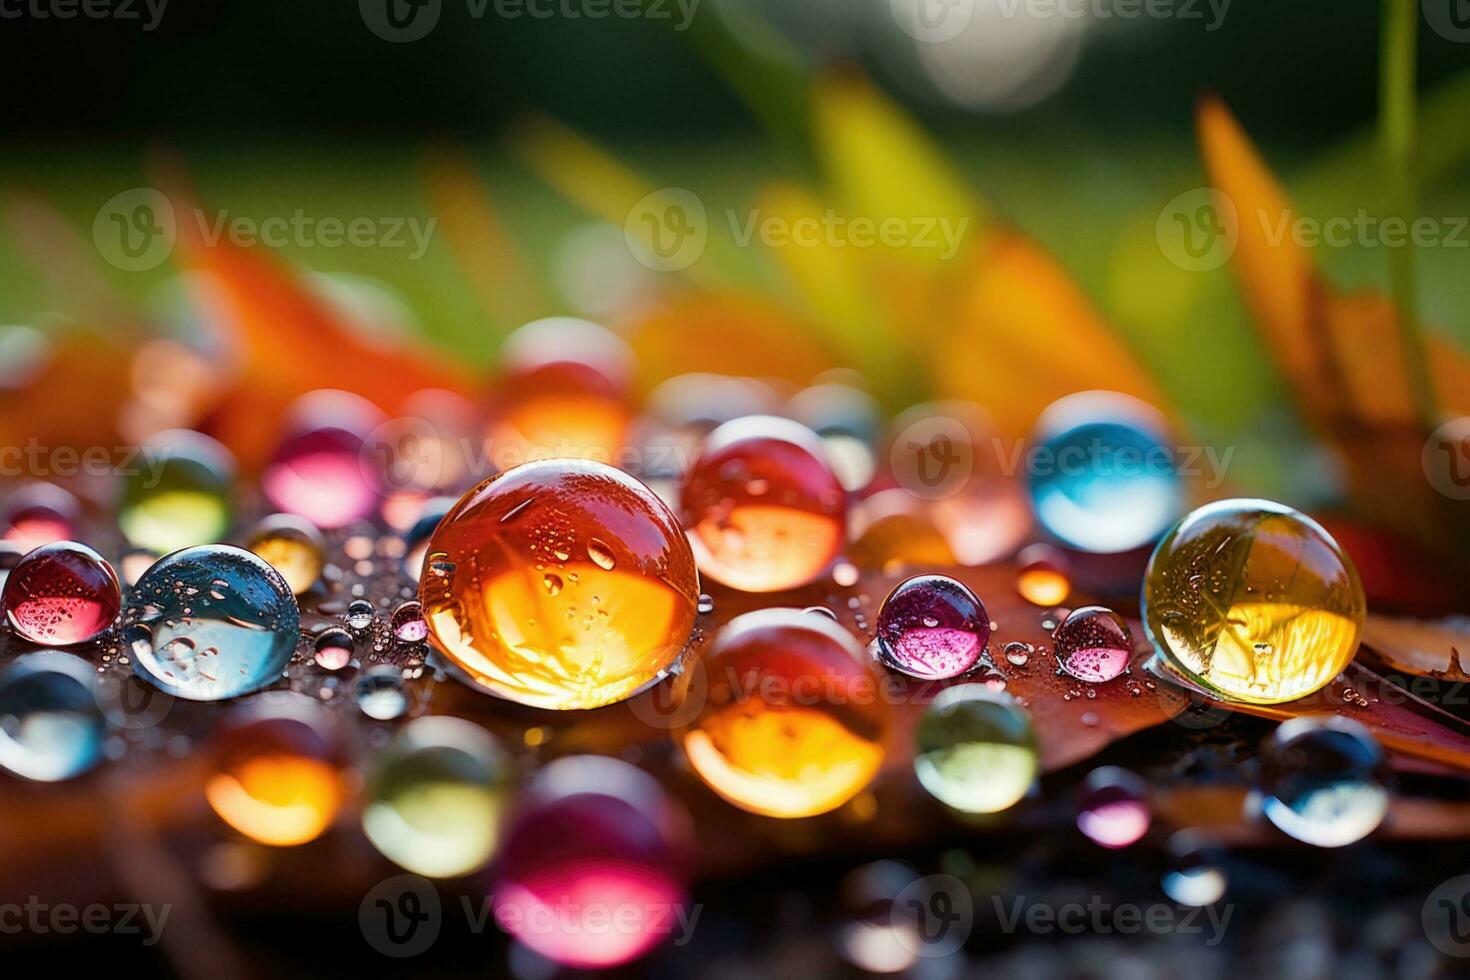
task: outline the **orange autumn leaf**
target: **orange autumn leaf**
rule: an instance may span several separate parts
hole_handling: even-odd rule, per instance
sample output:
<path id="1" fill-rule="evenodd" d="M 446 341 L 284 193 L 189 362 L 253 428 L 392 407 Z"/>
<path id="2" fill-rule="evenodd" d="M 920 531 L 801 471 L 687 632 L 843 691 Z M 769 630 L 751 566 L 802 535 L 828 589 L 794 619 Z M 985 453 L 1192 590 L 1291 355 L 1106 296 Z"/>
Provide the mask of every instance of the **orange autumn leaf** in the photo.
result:
<path id="1" fill-rule="evenodd" d="M 1218 219 L 1237 242 L 1231 262 L 1244 296 L 1271 349 L 1276 353 L 1286 378 L 1310 404 L 1319 408 L 1330 403 L 1334 395 L 1324 375 L 1318 342 L 1311 332 L 1311 324 L 1320 317 L 1316 310 L 1320 288 L 1311 254 L 1289 235 L 1275 233 L 1296 217 L 1284 192 L 1233 115 L 1219 99 L 1211 97 L 1200 101 L 1197 114 L 1197 131 L 1205 164 L 1216 194 Z"/>
<path id="2" fill-rule="evenodd" d="M 359 394 L 390 414 L 397 411 L 417 391 L 434 388 L 464 392 L 469 389 L 461 373 L 422 350 L 366 339 L 320 298 L 311 293 L 284 264 L 264 250 L 240 248 L 224 241 L 209 246 L 195 236 L 181 237 L 185 264 L 210 278 L 204 301 L 212 306 L 203 321 L 218 330 L 237 359 L 237 391 L 225 396 L 210 420 L 210 426 L 236 453 L 246 470 L 261 465 L 277 434 L 274 425 L 291 400 L 314 389 L 335 388 Z"/>
<path id="3" fill-rule="evenodd" d="M 945 346 L 937 352 L 933 367 L 940 397 L 976 400 L 990 411 L 1001 435 L 1025 436 L 1043 410 L 1058 398 L 1077 391 L 1104 388 L 1128 394 L 1162 408 L 1166 399 L 1145 369 L 1102 318 L 1079 287 L 1044 249 L 1015 231 L 997 229 L 970 259 L 970 273 L 960 278 Z"/>
<path id="4" fill-rule="evenodd" d="M 104 448 L 109 450 L 121 444 L 117 424 L 131 395 L 128 372 L 119 367 L 128 364 L 133 345 L 92 331 L 77 330 L 56 339 L 33 375 L 22 386 L 0 391 L 0 444 L 21 448 L 32 442 L 43 447 Z"/>
<path id="5" fill-rule="evenodd" d="M 1358 420 L 1376 426 L 1409 425 L 1413 423 L 1413 397 L 1409 387 L 1409 375 L 1399 340 L 1395 307 L 1385 295 L 1373 290 L 1358 290 L 1345 294 L 1327 293 L 1325 311 L 1333 363 L 1340 366 L 1340 375 Z M 1442 410 L 1455 415 L 1470 414 L 1470 360 L 1441 337 L 1429 337 L 1428 342 L 1429 362 L 1437 403 Z"/>
<path id="6" fill-rule="evenodd" d="M 1199 106 L 1197 124 L 1203 158 L 1219 201 L 1219 218 L 1238 236 L 1231 264 L 1267 346 L 1276 355 L 1282 372 L 1317 425 L 1330 427 L 1342 423 L 1373 426 L 1413 425 L 1415 404 L 1393 304 L 1377 290 L 1360 290 L 1344 295 L 1323 281 L 1310 250 L 1288 232 L 1298 217 L 1283 189 L 1231 112 L 1217 98 L 1207 98 Z M 1470 405 L 1470 358 L 1443 339 L 1431 336 L 1426 342 L 1435 396 L 1441 409 L 1461 413 Z"/>
<path id="7" fill-rule="evenodd" d="M 813 339 L 810 325 L 776 305 L 746 294 L 692 290 L 675 292 L 661 299 L 659 305 L 625 326 L 623 333 L 638 357 L 640 387 L 646 392 L 669 377 L 694 372 L 783 379 L 802 386 L 837 363 L 825 348 Z"/>

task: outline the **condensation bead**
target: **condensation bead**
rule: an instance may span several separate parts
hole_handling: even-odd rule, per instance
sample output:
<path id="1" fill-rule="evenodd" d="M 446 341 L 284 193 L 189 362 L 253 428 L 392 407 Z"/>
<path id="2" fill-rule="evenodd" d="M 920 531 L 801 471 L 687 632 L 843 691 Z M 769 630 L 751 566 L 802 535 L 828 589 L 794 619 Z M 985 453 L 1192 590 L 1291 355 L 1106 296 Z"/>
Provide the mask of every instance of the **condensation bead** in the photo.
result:
<path id="1" fill-rule="evenodd" d="M 1113 849 L 1125 848 L 1141 839 L 1151 824 L 1151 815 L 1147 800 L 1148 786 L 1142 778 L 1129 770 L 1108 766 L 1093 770 L 1079 788 L 1076 821 L 1079 830 L 1088 838 L 1102 847 Z"/>
<path id="2" fill-rule="evenodd" d="M 916 729 L 914 770 L 923 788 L 945 805 L 966 813 L 997 813 L 1014 805 L 1028 793 L 1039 772 L 1036 742 L 1030 716 L 1008 695 L 981 684 L 961 684 L 942 691 L 923 714 Z"/>
<path id="3" fill-rule="evenodd" d="M 236 831 L 260 843 L 275 846 L 294 846 L 316 839 L 332 824 L 347 798 L 346 759 L 331 726 L 331 719 L 318 702 L 303 696 L 282 694 L 241 704 L 216 728 L 211 743 L 213 751 L 212 771 L 205 785 L 205 795 L 215 813 Z"/>
<path id="4" fill-rule="evenodd" d="M 9 492 L 0 506 L 0 526 L 4 539 L 26 551 L 76 536 L 81 523 L 81 505 L 71 493 L 53 484 L 38 481 L 22 484 Z"/>
<path id="5" fill-rule="evenodd" d="M 1183 496 L 1163 416 L 1147 404 L 1116 392 L 1091 391 L 1074 394 L 1053 403 L 1038 421 L 1033 437 L 1028 473 L 1031 498 L 1038 523 L 1057 539 L 1084 552 L 1119 553 L 1151 544 L 1179 516 Z"/>
<path id="6" fill-rule="evenodd" d="M 626 443 L 632 414 L 627 397 L 635 365 L 632 352 L 621 338 L 595 323 L 568 316 L 534 321 L 514 331 L 501 347 L 502 366 L 489 434 L 494 453 L 493 463 L 503 469 L 545 457 L 564 457 L 612 459 Z"/>
<path id="7" fill-rule="evenodd" d="M 681 491 L 681 515 L 701 571 L 723 584 L 748 592 L 771 592 L 795 588 L 813 581 L 837 558 L 846 537 L 847 493 L 827 462 L 824 444 L 814 433 L 793 421 L 769 416 L 751 416 L 719 426 L 705 441 Z"/>
<path id="8" fill-rule="evenodd" d="M 621 760 L 596 756 L 572 756 L 556 760 L 536 774 L 520 802 L 496 867 L 494 907 L 497 920 L 510 934 L 541 955 L 564 966 L 586 970 L 609 969 L 636 959 L 669 937 L 665 922 L 687 900 L 686 879 L 691 851 L 689 817 L 649 774 Z M 618 928 L 601 928 L 598 921 L 609 909 L 617 916 Z"/>
<path id="9" fill-rule="evenodd" d="M 1383 750 L 1363 726 L 1347 718 L 1304 716 L 1284 722 L 1263 747 L 1258 783 L 1261 811 L 1279 830 L 1302 842 L 1320 847 L 1342 847 L 1359 841 L 1377 829 L 1389 810 L 1388 767 Z"/>
<path id="10" fill-rule="evenodd" d="M 379 664 L 362 670 L 352 684 L 353 698 L 364 715 L 379 721 L 388 721 L 402 717 L 408 710 L 410 703 L 409 690 L 399 667 L 389 664 Z"/>
<path id="11" fill-rule="evenodd" d="M 311 589 L 321 577 L 326 563 L 326 544 L 321 532 L 307 520 L 296 515 L 283 513 L 269 516 L 258 523 L 247 538 L 247 549 L 263 559 L 280 573 L 294 594 L 300 595 Z"/>
<path id="12" fill-rule="evenodd" d="M 883 761 L 889 709 L 880 702 L 878 678 L 852 634 L 828 617 L 794 609 L 767 609 L 740 615 L 726 625 L 703 658 L 707 695 L 697 717 L 679 738 L 694 770 L 720 797 L 749 812 L 784 818 L 805 817 L 833 810 L 852 799 L 868 785 Z"/>
<path id="13" fill-rule="evenodd" d="M 1059 666 L 1072 677 L 1090 683 L 1101 683 L 1115 679 L 1127 667 L 1133 651 L 1131 633 L 1125 621 L 1111 610 L 1098 606 L 1081 607 L 1069 614 L 1053 633 L 1053 648 Z"/>
<path id="14" fill-rule="evenodd" d="M 1366 617 L 1365 595 L 1352 561 L 1318 523 L 1288 507 L 1263 500 L 1225 500 L 1195 510 L 1162 538 L 1149 561 L 1143 589 L 1143 616 L 1150 640 L 1162 653 L 1170 667 L 1192 681 L 1231 700 L 1267 704 L 1299 699 L 1326 686 L 1348 665 L 1357 649 Z"/>
<path id="15" fill-rule="evenodd" d="M 512 781 L 510 760 L 490 734 L 468 721 L 445 716 L 422 717 L 407 724 L 378 758 L 367 789 L 361 824 L 369 840 L 385 857 L 411 872 L 435 878 L 458 877 L 480 869 L 493 857 L 499 845 Z"/>
<path id="16" fill-rule="evenodd" d="M 10 626 L 22 638 L 36 644 L 52 646 L 72 646 L 92 641 L 112 626 L 121 608 L 121 589 L 115 571 L 100 555 L 87 546 L 74 542 L 64 541 L 41 546 L 24 556 L 8 574 L 0 601 Z"/>
<path id="17" fill-rule="evenodd" d="M 1059 548 L 1043 543 L 1027 546 L 1017 556 L 1018 573 L 1017 590 L 1028 602 L 1041 607 L 1054 607 L 1066 601 L 1071 591 L 1070 564 L 1064 553 Z"/>
<path id="18" fill-rule="evenodd" d="M 72 778 L 93 767 L 101 760 L 106 724 L 95 689 L 96 669 L 75 655 L 55 651 L 39 651 L 18 655 L 0 666 L 0 767 L 18 776 L 35 781 L 52 782 Z"/>
<path id="19" fill-rule="evenodd" d="M 186 699 L 209 701 L 241 696 L 278 682 L 295 649 L 299 626 L 299 611 L 292 591 L 276 570 L 252 553 L 232 546 L 216 545 L 185 549 L 160 559 L 139 581 L 132 594 L 125 637 L 138 674 L 167 693 Z"/>
<path id="20" fill-rule="evenodd" d="M 219 541 L 229 530 L 232 511 L 231 499 L 236 467 L 232 454 L 216 440 L 195 431 L 170 430 L 151 437 L 142 448 L 137 466 L 125 479 L 118 514 L 119 527 L 132 544 L 162 554 L 185 548 Z"/>
<path id="21" fill-rule="evenodd" d="M 623 700 L 663 676 L 681 655 L 695 622 L 700 588 L 689 545 L 668 508 L 647 488 L 619 470 L 596 462 L 562 459 L 525 464 L 488 481 L 468 493 L 442 521 L 430 541 L 427 569 L 420 584 L 420 598 L 432 639 L 463 678 L 499 696 L 533 706 L 556 709 L 591 708 Z"/>
<path id="22" fill-rule="evenodd" d="M 383 499 L 382 460 L 366 440 L 384 420 L 378 409 L 363 398 L 338 390 L 319 390 L 300 397 L 290 408 L 284 426 L 285 436 L 261 478 L 262 491 L 276 509 L 298 515 L 323 528 L 340 528 L 377 511 Z"/>
<path id="23" fill-rule="evenodd" d="M 939 575 L 924 575 L 901 582 L 884 601 L 879 613 L 876 642 L 881 661 L 891 668 L 922 679 L 948 679 L 964 674 L 978 664 L 990 637 L 989 615 L 973 592 L 955 579 Z"/>

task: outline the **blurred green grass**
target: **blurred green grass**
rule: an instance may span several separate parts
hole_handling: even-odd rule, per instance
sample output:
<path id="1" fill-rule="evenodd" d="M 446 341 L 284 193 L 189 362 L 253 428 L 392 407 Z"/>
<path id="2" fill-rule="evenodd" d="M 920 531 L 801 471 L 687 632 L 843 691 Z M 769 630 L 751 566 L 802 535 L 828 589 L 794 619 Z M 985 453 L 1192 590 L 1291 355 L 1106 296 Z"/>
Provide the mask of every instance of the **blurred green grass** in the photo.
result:
<path id="1" fill-rule="evenodd" d="M 1199 438 L 1242 446 L 1241 473 L 1284 492 L 1312 494 L 1310 475 L 1299 473 L 1301 441 L 1288 402 L 1230 278 L 1228 267 L 1202 274 L 1170 266 L 1154 239 L 1154 220 L 1171 197 L 1206 183 L 1191 139 L 1177 132 L 1111 134 L 1011 124 L 938 136 L 959 170 L 1005 218 L 1050 249 L 1157 376 Z M 421 178 L 422 152 L 416 147 L 359 144 L 324 147 L 273 145 L 180 147 L 177 151 L 207 207 L 256 220 L 302 211 L 311 217 L 433 219 Z M 410 260 L 406 249 L 286 245 L 280 257 L 307 270 L 373 277 L 395 289 L 417 314 L 426 338 L 460 363 L 488 368 L 504 335 L 519 324 L 494 321 L 467 283 L 440 227 L 422 259 Z M 98 270 L 119 293 L 146 308 L 178 270 L 170 263 L 144 273 L 129 273 L 106 264 L 91 242 L 92 221 L 101 205 L 119 191 L 149 184 L 140 147 L 54 146 L 13 151 L 0 164 L 0 191 L 33 193 L 55 207 L 71 226 Z M 763 184 L 790 171 L 758 141 L 731 138 L 692 146 L 634 142 L 609 149 L 658 185 L 686 187 L 700 195 L 712 217 L 712 234 L 721 234 L 725 209 L 747 210 Z M 467 151 L 547 301 L 546 315 L 575 312 L 566 297 L 556 295 L 549 272 L 557 245 L 591 220 L 495 146 L 481 145 Z M 1267 147 L 1266 154 L 1306 216 L 1321 218 L 1376 207 L 1374 169 L 1361 136 L 1315 159 L 1284 159 Z M 1419 249 L 1422 310 L 1428 325 L 1470 347 L 1470 247 Z M 67 296 L 53 294 L 6 224 L 0 234 L 0 322 L 42 324 L 70 313 Z M 1342 287 L 1387 287 L 1384 248 L 1356 245 L 1316 250 L 1327 276 Z M 1419 213 L 1434 216 L 1470 215 L 1470 174 L 1453 154 L 1425 186 Z M 770 258 L 755 248 L 735 249 L 723 279 L 760 291 L 778 292 L 781 274 Z"/>

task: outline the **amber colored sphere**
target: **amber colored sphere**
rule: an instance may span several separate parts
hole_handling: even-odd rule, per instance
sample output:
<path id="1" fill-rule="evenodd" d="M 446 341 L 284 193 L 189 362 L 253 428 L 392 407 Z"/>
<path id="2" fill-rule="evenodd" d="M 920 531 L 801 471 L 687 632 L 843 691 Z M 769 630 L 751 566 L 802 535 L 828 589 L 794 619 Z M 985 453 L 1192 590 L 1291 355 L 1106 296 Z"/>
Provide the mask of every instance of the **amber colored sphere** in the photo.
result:
<path id="1" fill-rule="evenodd" d="M 691 467 L 681 494 L 681 515 L 701 571 L 723 584 L 746 592 L 765 593 L 800 587 L 816 579 L 840 553 L 846 534 L 847 496 L 827 460 L 823 443 L 815 433 L 797 423 L 772 416 L 749 416 L 721 425 L 709 435 Z"/>
<path id="2" fill-rule="evenodd" d="M 695 621 L 700 588 L 692 552 L 672 513 L 653 492 L 624 472 L 590 460 L 557 459 L 526 463 L 473 488 L 447 513 L 430 539 L 419 594 L 433 643 L 468 680 L 497 695 L 531 706 L 553 709 L 591 708 L 623 700 L 663 675 L 684 649 Z"/>
<path id="3" fill-rule="evenodd" d="M 708 786 L 727 801 L 749 812 L 780 818 L 800 818 L 834 810 L 858 795 L 876 775 L 883 761 L 888 718 L 876 672 L 850 632 L 819 613 L 773 608 L 740 615 L 727 624 L 703 658 L 706 697 L 700 713 L 679 737 L 690 764 Z"/>
<path id="4" fill-rule="evenodd" d="M 492 461 L 503 470 L 534 459 L 570 457 L 616 461 L 626 445 L 633 416 L 628 395 L 634 365 L 631 352 L 619 337 L 597 324 L 573 318 L 551 318 L 524 325 L 509 337 L 502 349 L 503 369 L 488 435 Z"/>
<path id="5" fill-rule="evenodd" d="M 290 694 L 283 702 L 278 693 L 272 699 L 247 702 L 221 723 L 214 736 L 214 768 L 205 785 L 205 796 L 218 816 L 237 831 L 260 843 L 282 847 L 299 845 L 315 839 L 329 828 L 349 796 L 345 754 L 331 733 L 330 716 L 314 701 Z"/>
<path id="6" fill-rule="evenodd" d="M 1299 699 L 1326 687 L 1348 664 L 1356 654 L 1366 619 L 1365 595 L 1353 561 L 1321 526 L 1305 515 L 1269 500 L 1223 500 L 1199 508 L 1180 521 L 1159 542 L 1146 569 L 1141 610 L 1149 638 L 1176 672 L 1229 700 L 1257 704 L 1272 704 Z"/>

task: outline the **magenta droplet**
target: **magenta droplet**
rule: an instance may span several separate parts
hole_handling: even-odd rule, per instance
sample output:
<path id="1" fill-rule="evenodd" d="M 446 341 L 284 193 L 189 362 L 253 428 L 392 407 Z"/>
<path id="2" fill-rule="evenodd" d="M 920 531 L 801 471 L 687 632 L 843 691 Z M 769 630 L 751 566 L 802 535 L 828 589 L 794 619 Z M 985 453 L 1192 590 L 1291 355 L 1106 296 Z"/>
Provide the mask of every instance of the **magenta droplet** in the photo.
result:
<path id="1" fill-rule="evenodd" d="M 95 551 L 77 542 L 64 541 L 42 546 L 27 554 L 9 573 L 0 602 L 11 626 L 21 637 L 33 643 L 51 646 L 68 646 L 88 642 L 107 630 L 117 618 L 121 605 L 121 592 L 118 579 L 112 567 Z"/>
<path id="2" fill-rule="evenodd" d="M 262 491 L 277 509 L 303 517 L 320 527 L 332 529 L 371 515 L 380 504 L 383 487 L 377 476 L 382 460 L 379 448 L 367 445 L 367 437 L 383 419 L 377 409 L 364 399 L 341 391 L 323 390 L 304 395 L 292 406 L 285 429 L 285 437 L 262 477 Z"/>
<path id="3" fill-rule="evenodd" d="M 1102 767 L 1089 774 L 1079 790 L 1077 820 L 1078 829 L 1092 841 L 1104 847 L 1115 849 L 1127 847 L 1141 838 L 1151 825 L 1151 815 L 1146 802 L 1147 786 L 1143 779 L 1131 771 L 1116 767 Z"/>
<path id="4" fill-rule="evenodd" d="M 75 535 L 81 519 L 81 505 L 70 492 L 52 484 L 41 482 L 26 483 L 11 491 L 0 509 L 0 530 L 5 540 L 28 552 L 41 546 L 69 539 Z"/>
<path id="5" fill-rule="evenodd" d="M 979 599 L 963 584 L 947 576 L 927 575 L 905 580 L 885 599 L 878 616 L 877 643 L 879 658 L 889 668 L 923 679 L 944 679 L 956 677 L 974 668 L 984 651 L 990 635 L 989 617 Z"/>
<path id="6" fill-rule="evenodd" d="M 669 937 L 661 916 L 680 911 L 687 898 L 685 879 L 691 835 L 686 812 L 649 775 L 618 759 L 571 755 L 549 764 L 532 781 L 505 836 L 493 898 L 496 918 L 505 930 L 545 958 L 576 969 L 595 970 L 612 968 L 635 960 Z M 618 929 L 594 930 L 592 917 L 612 908 L 622 924 Z"/>
<path id="7" fill-rule="evenodd" d="M 1132 638 L 1127 624 L 1113 611 L 1097 605 L 1075 609 L 1053 632 L 1054 651 L 1059 664 L 1066 673 L 1079 680 L 1091 683 L 1102 683 L 1118 677 L 1127 665 L 1132 653 Z"/>
<path id="8" fill-rule="evenodd" d="M 398 642 L 406 644 L 416 644 L 424 641 L 429 633 L 421 604 L 415 600 L 409 600 L 398 606 L 391 616 L 390 624 L 394 635 Z"/>

